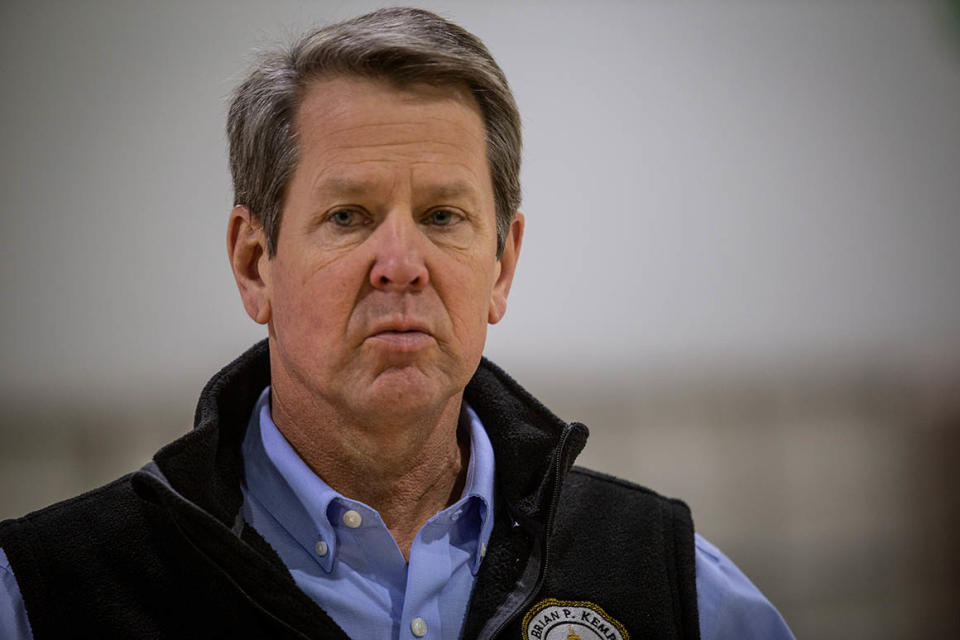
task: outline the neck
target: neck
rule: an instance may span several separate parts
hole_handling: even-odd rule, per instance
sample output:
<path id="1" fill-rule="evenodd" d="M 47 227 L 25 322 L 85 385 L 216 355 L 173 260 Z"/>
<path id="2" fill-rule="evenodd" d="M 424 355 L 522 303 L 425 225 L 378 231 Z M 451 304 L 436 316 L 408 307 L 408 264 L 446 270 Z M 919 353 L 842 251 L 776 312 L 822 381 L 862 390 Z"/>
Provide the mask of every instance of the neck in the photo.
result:
<path id="1" fill-rule="evenodd" d="M 309 403 L 298 402 L 294 394 L 285 394 L 285 389 L 274 386 L 271 395 L 273 420 L 280 431 L 310 468 L 330 486 L 344 496 L 360 501 L 376 509 L 391 532 L 406 560 L 416 534 L 428 519 L 457 500 L 462 495 L 469 459 L 469 438 L 458 442 L 457 434 L 462 394 L 456 395 L 441 407 L 414 415 L 396 416 L 379 416 L 375 424 L 357 419 L 329 405 L 321 405 L 314 399 Z"/>

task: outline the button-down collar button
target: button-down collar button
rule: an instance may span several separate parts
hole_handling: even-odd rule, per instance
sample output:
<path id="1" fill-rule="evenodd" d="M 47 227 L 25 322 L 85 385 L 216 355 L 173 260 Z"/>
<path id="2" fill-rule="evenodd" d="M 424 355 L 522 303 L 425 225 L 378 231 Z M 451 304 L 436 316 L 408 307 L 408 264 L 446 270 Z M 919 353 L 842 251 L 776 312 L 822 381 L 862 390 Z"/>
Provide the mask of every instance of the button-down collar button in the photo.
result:
<path id="1" fill-rule="evenodd" d="M 342 516 L 342 520 L 345 525 L 351 528 L 357 528 L 361 526 L 362 522 L 362 515 L 356 511 L 351 509 L 344 512 Z"/>
<path id="2" fill-rule="evenodd" d="M 320 540 L 315 545 L 315 550 L 318 555 L 322 557 L 326 556 L 329 550 L 327 542 Z"/>
<path id="3" fill-rule="evenodd" d="M 462 510 L 458 510 L 451 515 L 451 519 L 452 521 L 456 521 L 460 518 L 462 514 Z"/>
<path id="4" fill-rule="evenodd" d="M 419 638 L 424 637 L 427 633 L 427 626 L 425 620 L 420 617 L 416 617 L 411 622 L 411 630 L 414 636 Z"/>

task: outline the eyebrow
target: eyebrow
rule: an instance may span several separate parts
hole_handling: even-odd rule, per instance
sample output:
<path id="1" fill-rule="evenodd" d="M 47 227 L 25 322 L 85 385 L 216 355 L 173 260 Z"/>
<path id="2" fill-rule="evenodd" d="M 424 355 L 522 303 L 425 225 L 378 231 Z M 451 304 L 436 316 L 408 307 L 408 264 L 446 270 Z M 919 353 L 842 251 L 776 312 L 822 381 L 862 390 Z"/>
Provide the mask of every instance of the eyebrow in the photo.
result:
<path id="1" fill-rule="evenodd" d="M 356 180 L 356 179 L 333 176 L 321 180 L 316 186 L 317 193 L 333 194 L 350 197 L 362 195 L 370 191 L 374 185 L 374 181 Z"/>
<path id="2" fill-rule="evenodd" d="M 434 184 L 429 186 L 424 190 L 434 199 L 441 200 L 454 199 L 464 197 L 472 199 L 476 196 L 476 189 L 468 182 L 458 180 L 451 182 Z"/>

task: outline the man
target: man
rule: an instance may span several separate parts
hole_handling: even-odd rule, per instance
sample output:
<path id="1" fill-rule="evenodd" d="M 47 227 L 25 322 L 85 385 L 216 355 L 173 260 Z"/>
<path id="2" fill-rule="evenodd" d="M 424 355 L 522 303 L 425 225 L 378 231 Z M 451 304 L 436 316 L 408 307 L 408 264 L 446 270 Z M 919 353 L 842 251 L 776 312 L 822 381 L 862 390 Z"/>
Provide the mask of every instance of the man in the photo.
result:
<path id="1" fill-rule="evenodd" d="M 476 37 L 426 11 L 390 8 L 313 32 L 285 51 L 264 58 L 234 95 L 228 126 L 236 202 L 228 223 L 228 255 L 247 314 L 268 328 L 268 337 L 217 374 L 201 394 L 193 432 L 163 448 L 145 468 L 100 489 L 0 526 L 0 618 L 3 637 L 500 638 L 791 638 L 776 611 L 721 553 L 694 534 L 687 507 L 629 483 L 570 466 L 588 436 L 584 425 L 563 423 L 495 366 L 481 359 L 487 325 L 503 318 L 525 228 L 519 207 L 520 125 L 516 107 L 502 72 Z"/>

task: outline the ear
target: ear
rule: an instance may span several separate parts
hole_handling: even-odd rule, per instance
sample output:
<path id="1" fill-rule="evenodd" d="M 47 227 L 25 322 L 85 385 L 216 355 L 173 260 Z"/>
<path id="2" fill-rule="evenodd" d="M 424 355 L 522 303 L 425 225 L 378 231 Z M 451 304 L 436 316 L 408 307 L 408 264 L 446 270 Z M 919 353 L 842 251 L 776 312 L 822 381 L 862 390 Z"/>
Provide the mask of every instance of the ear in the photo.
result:
<path id="1" fill-rule="evenodd" d="M 488 314 L 488 320 L 489 324 L 495 324 L 502 319 L 506 311 L 507 299 L 512 283 L 521 247 L 525 225 L 525 219 L 522 212 L 517 211 L 512 221 L 506 237 L 503 251 L 498 261 L 499 271 L 493 286 Z"/>
<path id="2" fill-rule="evenodd" d="M 267 240 L 262 227 L 252 216 L 249 210 L 244 206 L 237 206 L 231 212 L 228 223 L 227 250 L 231 266 L 246 312 L 256 323 L 265 324 L 270 320 L 271 314 L 269 278 L 269 259 L 267 249 Z"/>

